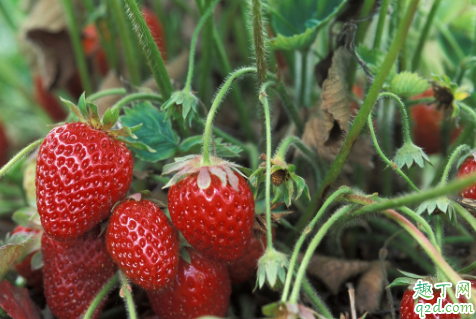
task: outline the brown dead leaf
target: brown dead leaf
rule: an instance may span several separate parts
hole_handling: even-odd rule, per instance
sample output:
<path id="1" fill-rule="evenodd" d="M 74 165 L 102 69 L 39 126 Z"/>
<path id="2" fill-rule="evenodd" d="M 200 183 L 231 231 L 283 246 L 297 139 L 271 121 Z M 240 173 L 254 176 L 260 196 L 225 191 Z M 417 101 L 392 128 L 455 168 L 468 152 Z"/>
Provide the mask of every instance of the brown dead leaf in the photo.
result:
<path id="1" fill-rule="evenodd" d="M 380 261 L 374 261 L 370 263 L 370 267 L 362 276 L 357 286 L 356 301 L 357 307 L 359 312 L 362 313 L 366 311 L 371 313 L 379 309 L 379 307 L 383 291 L 384 291 L 384 286 L 385 279 L 383 275 Z M 385 266 L 388 270 L 390 267 L 390 263 L 385 261 Z"/>
<path id="2" fill-rule="evenodd" d="M 40 29 L 52 33 L 56 33 L 65 30 L 67 25 L 62 6 L 60 0 L 38 0 L 32 8 L 22 28 L 26 32 L 31 30 Z"/>
<path id="3" fill-rule="evenodd" d="M 355 260 L 347 260 L 319 255 L 316 255 L 311 258 L 307 271 L 310 275 L 314 276 L 322 281 L 335 296 L 337 294 L 342 283 L 346 282 L 348 279 L 365 271 L 369 268 L 369 263 L 365 261 Z"/>
<path id="4" fill-rule="evenodd" d="M 106 90 L 108 89 L 119 88 L 123 87 L 123 84 L 119 78 L 116 72 L 111 69 L 103 80 L 100 86 L 98 91 Z M 98 111 L 100 118 L 108 108 L 111 107 L 118 101 L 122 98 L 122 95 L 109 95 L 98 99 L 95 102 L 98 108 Z"/>
<path id="5" fill-rule="evenodd" d="M 170 78 L 175 81 L 179 80 L 185 73 L 188 69 L 188 65 L 189 51 L 185 49 L 182 53 L 166 64 L 166 68 Z M 150 89 L 154 91 L 158 91 L 158 88 L 154 78 L 150 78 L 142 84 L 142 88 L 143 87 Z"/>

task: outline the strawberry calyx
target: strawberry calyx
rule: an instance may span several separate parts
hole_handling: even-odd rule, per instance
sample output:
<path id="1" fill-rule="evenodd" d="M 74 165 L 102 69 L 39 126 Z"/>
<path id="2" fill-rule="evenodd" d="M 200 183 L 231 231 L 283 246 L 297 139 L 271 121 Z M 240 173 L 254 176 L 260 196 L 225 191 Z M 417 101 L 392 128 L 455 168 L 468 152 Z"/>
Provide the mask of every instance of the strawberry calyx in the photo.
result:
<path id="1" fill-rule="evenodd" d="M 467 98 L 470 94 L 460 87 L 455 83 L 451 81 L 449 77 L 445 75 L 442 76 L 438 75 L 433 75 L 432 88 L 433 88 L 434 96 L 437 102 L 437 110 L 443 110 L 446 112 L 451 113 L 451 117 L 454 118 L 459 115 L 460 107 L 459 102 Z"/>
<path id="2" fill-rule="evenodd" d="M 115 106 L 107 109 L 102 118 L 99 117 L 97 107 L 93 102 L 87 101 L 84 92 L 80 97 L 77 105 L 67 100 L 61 98 L 61 101 L 67 105 L 71 111 L 71 113 L 67 120 L 69 122 L 78 122 L 83 123 L 96 130 L 100 130 L 104 132 L 112 138 L 122 141 L 128 146 L 136 149 L 143 150 L 155 153 L 156 151 L 145 144 L 140 142 L 130 141 L 123 137 L 130 137 L 137 140 L 137 136 L 133 134 L 143 126 L 141 124 L 131 127 L 123 126 L 113 129 L 114 126 L 119 126 L 118 120 L 120 108 Z"/>
<path id="3" fill-rule="evenodd" d="M 210 165 L 203 165 L 203 156 L 194 154 L 178 158 L 175 158 L 175 162 L 164 166 L 163 175 L 170 174 L 176 172 L 172 179 L 162 188 L 164 189 L 176 184 L 190 174 L 198 173 L 197 184 L 200 189 L 207 189 L 211 184 L 211 175 L 217 176 L 221 181 L 223 186 L 226 186 L 228 181 L 235 191 L 240 191 L 238 186 L 239 182 L 238 177 L 233 173 L 235 172 L 246 178 L 248 178 L 239 170 L 242 168 L 239 164 L 232 163 L 217 157 L 210 157 Z"/>
<path id="4" fill-rule="evenodd" d="M 168 100 L 164 104 L 161 108 L 161 110 L 166 112 L 166 117 L 169 118 L 178 119 L 183 118 L 183 122 L 184 126 L 188 121 L 188 125 L 191 126 L 192 121 L 198 117 L 198 112 L 197 108 L 198 104 L 198 99 L 193 92 L 189 91 L 191 90 L 186 88 L 182 90 L 174 92 Z"/>
<path id="5" fill-rule="evenodd" d="M 276 302 L 263 306 L 262 311 L 266 318 L 302 318 L 307 319 L 316 318 L 320 318 L 321 316 L 311 309 L 303 305 L 299 304 L 280 302 Z"/>
<path id="6" fill-rule="evenodd" d="M 286 276 L 286 270 L 289 266 L 289 261 L 286 255 L 276 250 L 272 247 L 268 246 L 265 252 L 258 262 L 257 282 L 256 283 L 255 289 L 259 287 L 260 289 L 264 286 L 265 282 L 271 289 L 276 290 L 280 289 L 284 284 Z"/>

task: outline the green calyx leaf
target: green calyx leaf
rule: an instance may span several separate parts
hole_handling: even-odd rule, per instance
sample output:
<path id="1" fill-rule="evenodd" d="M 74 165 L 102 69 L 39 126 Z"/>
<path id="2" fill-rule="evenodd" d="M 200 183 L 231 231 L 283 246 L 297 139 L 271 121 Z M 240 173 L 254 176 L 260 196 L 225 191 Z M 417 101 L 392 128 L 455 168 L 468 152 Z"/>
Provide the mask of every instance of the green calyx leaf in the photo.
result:
<path id="1" fill-rule="evenodd" d="M 311 44 L 315 41 L 317 33 L 321 27 L 325 25 L 345 4 L 346 0 L 328 1 L 323 1 L 303 0 L 299 1 L 287 0 L 274 0 L 269 2 L 266 6 L 271 16 L 271 24 L 277 36 L 269 41 L 271 49 L 276 50 L 299 50 L 309 48 Z"/>
<path id="2" fill-rule="evenodd" d="M 452 203 L 447 197 L 443 196 L 443 197 L 434 198 L 421 203 L 416 212 L 418 214 L 423 214 L 426 210 L 430 216 L 433 213 L 437 207 L 439 211 L 440 211 L 448 215 L 448 218 L 451 219 L 456 216 L 455 214 L 455 210 Z"/>
<path id="3" fill-rule="evenodd" d="M 242 150 L 241 148 L 235 145 L 229 143 L 223 142 L 223 138 L 214 138 L 215 146 L 216 156 L 222 158 L 226 158 L 239 157 Z M 179 147 L 179 151 L 182 153 L 200 153 L 202 145 L 203 138 L 200 134 L 199 136 L 194 136 L 187 138 L 180 143 Z M 213 153 L 213 147 L 211 144 L 210 149 L 211 153 Z"/>
<path id="4" fill-rule="evenodd" d="M 173 93 L 171 97 L 167 100 L 161 108 L 161 110 L 166 112 L 166 118 L 171 118 L 175 119 L 182 118 L 184 119 L 184 123 L 188 123 L 190 127 L 192 120 L 198 118 L 198 112 L 197 108 L 198 104 L 198 99 L 193 93 L 188 90 L 181 90 Z"/>
<path id="5" fill-rule="evenodd" d="M 36 208 L 28 206 L 28 207 L 21 208 L 14 212 L 12 218 L 15 223 L 24 227 L 36 229 L 41 230 L 43 229 L 41 223 L 39 215 L 36 209 Z"/>
<path id="6" fill-rule="evenodd" d="M 258 264 L 258 276 L 256 285 L 255 290 L 258 286 L 261 290 L 265 283 L 272 289 L 278 290 L 284 283 L 286 275 L 286 270 L 289 266 L 289 262 L 287 256 L 282 253 L 277 251 L 273 248 L 268 247 L 264 255 L 259 259 Z"/>
<path id="7" fill-rule="evenodd" d="M 404 71 L 396 75 L 392 80 L 390 86 L 390 91 L 401 97 L 411 97 L 422 93 L 429 89 L 430 85 L 428 81 L 419 76 L 417 73 L 413 73 L 408 71 Z"/>
<path id="8" fill-rule="evenodd" d="M 406 142 L 399 150 L 398 148 L 396 155 L 394 159 L 395 164 L 401 169 L 405 164 L 409 169 L 415 161 L 419 166 L 423 168 L 425 161 L 431 164 L 431 163 L 428 157 L 421 148 L 417 146 L 410 142 Z"/>
<path id="9" fill-rule="evenodd" d="M 120 117 L 120 122 L 126 126 L 131 128 L 137 138 L 135 139 L 130 136 L 123 138 L 129 146 L 136 148 L 135 152 L 137 156 L 143 160 L 151 162 L 156 162 L 173 156 L 177 150 L 179 145 L 179 139 L 178 135 L 172 128 L 170 121 L 166 117 L 165 113 L 159 111 L 149 102 L 139 102 L 131 108 L 125 108 L 125 116 Z M 140 124 L 141 126 L 140 130 L 137 129 Z"/>
<path id="10" fill-rule="evenodd" d="M 413 278 L 404 277 L 400 277 L 398 278 L 397 278 L 389 285 L 386 287 L 389 288 L 399 286 L 405 286 L 407 287 L 412 285 L 416 283 L 417 279 Z"/>

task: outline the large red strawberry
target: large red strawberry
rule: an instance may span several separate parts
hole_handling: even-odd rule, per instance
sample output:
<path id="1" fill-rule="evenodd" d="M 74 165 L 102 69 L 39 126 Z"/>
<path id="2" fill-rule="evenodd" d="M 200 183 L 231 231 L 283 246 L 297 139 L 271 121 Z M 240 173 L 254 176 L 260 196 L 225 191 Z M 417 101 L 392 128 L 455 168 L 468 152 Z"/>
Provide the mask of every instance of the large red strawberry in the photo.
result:
<path id="1" fill-rule="evenodd" d="M 457 175 L 458 177 L 462 177 L 468 175 L 472 173 L 476 170 L 476 161 L 474 156 L 469 156 L 461 165 L 458 170 L 458 174 Z M 476 184 L 473 185 L 465 189 L 460 193 L 462 197 L 476 200 Z"/>
<path id="2" fill-rule="evenodd" d="M 180 258 L 178 271 L 174 283 L 169 287 L 160 291 L 149 291 L 147 292 L 153 311 L 162 319 L 189 319 L 207 315 L 223 317 L 227 312 L 231 290 L 230 280 L 226 266 L 210 259 L 190 247 L 188 250 L 191 263 L 187 263 L 184 259 Z"/>
<path id="3" fill-rule="evenodd" d="M 49 307 L 55 316 L 61 319 L 78 318 L 87 310 L 92 301 L 103 287 L 115 273 L 116 266 L 107 252 L 104 236 L 98 236 L 100 231 L 94 230 L 77 239 L 65 242 L 58 242 L 44 233 L 42 239 L 42 250 L 44 265 L 44 292 Z M 107 298 L 103 298 L 93 317 L 98 319 Z"/>
<path id="4" fill-rule="evenodd" d="M 130 199 L 122 202 L 116 206 L 110 219 L 106 235 L 107 248 L 114 261 L 130 280 L 145 289 L 152 290 L 160 289 L 170 284 L 177 272 L 179 253 L 179 246 L 178 233 L 166 216 L 157 205 L 148 200 L 139 200 Z"/>
<path id="5" fill-rule="evenodd" d="M 437 303 L 438 299 L 441 295 L 441 290 L 433 288 L 433 298 L 429 300 L 424 299 L 420 297 L 416 301 L 413 297 L 415 293 L 414 289 L 409 288 L 405 292 L 401 301 L 400 308 L 400 319 L 421 319 L 420 315 L 415 311 L 415 306 L 418 304 L 427 305 L 431 305 L 431 307 Z M 424 314 L 426 319 L 457 319 L 461 318 L 460 313 L 451 313 L 439 314 L 432 313 L 428 314 Z M 448 292 L 446 291 L 446 298 L 442 298 L 440 309 L 444 309 L 448 303 L 453 303 Z M 466 303 L 468 302 L 464 296 L 460 296 L 458 299 L 460 303 Z M 469 280 L 473 289 L 476 284 L 476 280 Z M 447 290 L 451 289 L 455 288 L 447 288 Z M 425 306 L 423 306 L 423 310 L 425 310 Z"/>
<path id="6" fill-rule="evenodd" d="M 18 274 L 25 278 L 27 282 L 30 286 L 38 288 L 42 287 L 43 277 L 43 273 L 42 269 L 32 270 L 31 265 L 31 260 L 33 256 L 38 251 L 36 250 L 30 253 L 19 263 L 15 264 L 15 269 L 17 270 Z M 29 233 L 40 234 L 41 232 L 40 230 L 31 228 L 24 227 L 19 225 L 13 230 L 12 234 L 22 233 Z"/>
<path id="7" fill-rule="evenodd" d="M 172 164 L 164 169 L 164 173 L 180 170 L 167 186 L 172 185 L 168 194 L 168 205 L 171 218 L 174 224 L 182 233 L 188 243 L 211 258 L 224 262 L 232 262 L 241 257 L 251 237 L 255 210 L 253 194 L 245 180 L 238 172 L 235 165 L 214 157 L 212 166 L 201 166 L 201 155 L 185 161 Z M 180 178 L 184 179 L 177 182 Z"/>

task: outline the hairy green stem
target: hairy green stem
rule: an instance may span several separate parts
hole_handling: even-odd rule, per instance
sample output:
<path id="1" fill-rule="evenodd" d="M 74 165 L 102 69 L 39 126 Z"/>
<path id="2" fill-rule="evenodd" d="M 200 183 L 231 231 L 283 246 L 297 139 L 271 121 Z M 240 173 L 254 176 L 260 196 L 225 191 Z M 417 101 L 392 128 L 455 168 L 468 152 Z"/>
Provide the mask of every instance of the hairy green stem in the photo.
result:
<path id="1" fill-rule="evenodd" d="M 251 0 L 251 12 L 252 18 L 253 36 L 255 53 L 256 59 L 256 63 L 258 83 L 258 87 L 261 87 L 263 83 L 267 80 L 267 71 L 266 54 L 265 39 L 265 35 L 262 16 L 262 11 L 261 0 Z"/>
<path id="2" fill-rule="evenodd" d="M 273 249 L 271 214 L 270 204 L 271 202 L 271 156 L 272 148 L 271 129 L 270 110 L 267 96 L 266 91 L 267 87 L 275 83 L 272 81 L 268 81 L 261 86 L 260 93 L 259 97 L 262 103 L 265 117 L 265 121 L 266 143 L 266 168 L 265 191 L 266 220 L 267 230 L 267 249 Z"/>
<path id="3" fill-rule="evenodd" d="M 372 139 L 377 152 L 383 161 L 390 167 L 394 170 L 401 176 L 403 177 L 405 181 L 409 184 L 410 187 L 419 192 L 420 191 L 416 185 L 411 181 L 407 175 L 392 162 L 387 158 L 380 148 L 380 147 L 377 140 L 373 126 L 372 120 L 372 116 L 373 115 L 369 114 L 368 121 L 368 127 L 369 127 Z"/>
<path id="4" fill-rule="evenodd" d="M 388 92 L 383 92 L 378 95 L 378 98 L 385 97 L 393 98 L 396 101 L 400 108 L 403 125 L 404 131 L 404 142 L 407 143 L 411 143 L 411 134 L 409 118 L 407 112 L 405 105 L 404 105 L 402 100 L 396 95 L 392 93 Z"/>
<path id="5" fill-rule="evenodd" d="M 126 306 L 127 310 L 129 316 L 127 317 L 130 319 L 137 319 L 138 317 L 132 295 L 131 290 L 130 292 L 131 287 L 129 284 L 125 275 L 122 271 L 119 271 L 119 276 L 121 283 L 121 288 L 120 292 L 121 296 L 125 301 Z"/>
<path id="6" fill-rule="evenodd" d="M 394 150 L 394 140 L 393 136 L 394 132 L 393 128 L 394 124 L 395 107 L 391 101 L 385 99 L 377 102 L 379 106 L 378 105 L 377 118 L 377 125 L 379 128 L 379 137 L 382 142 L 382 146 L 383 148 L 382 152 L 386 154 L 391 154 Z M 393 194 L 393 190 L 394 184 L 392 180 L 394 178 L 392 170 L 388 169 L 384 169 L 382 172 L 382 194 L 385 196 L 390 196 Z"/>
<path id="7" fill-rule="evenodd" d="M 106 96 L 115 95 L 123 95 L 127 94 L 127 90 L 124 88 L 113 88 L 111 89 L 103 90 L 90 95 L 88 98 L 88 100 L 93 101 L 98 100 L 98 99 Z"/>
<path id="8" fill-rule="evenodd" d="M 353 145 L 367 121 L 367 119 L 375 103 L 389 73 L 395 61 L 402 46 L 418 6 L 419 0 L 411 0 L 404 18 L 401 22 L 394 40 L 391 45 L 383 63 L 354 121 L 338 154 L 319 189 L 315 193 L 312 200 L 307 209 L 301 217 L 296 225 L 297 231 L 301 231 L 310 219 L 312 215 L 317 209 L 322 199 L 322 197 L 329 189 L 339 175 L 343 166 L 345 163 Z M 292 239 L 296 233 L 291 233 L 286 240 Z"/>
<path id="9" fill-rule="evenodd" d="M 86 57 L 82 46 L 81 37 L 81 31 L 78 26 L 76 19 L 75 10 L 73 7 L 73 2 L 68 0 L 61 0 L 69 30 L 69 34 L 76 62 L 80 77 L 81 83 L 83 87 L 87 94 L 90 94 L 93 90 L 87 66 Z"/>
<path id="10" fill-rule="evenodd" d="M 10 169 L 25 156 L 27 155 L 40 145 L 43 141 L 45 139 L 39 139 L 25 147 L 19 152 L 8 162 L 2 167 L 0 169 L 0 180 L 7 173 L 9 169 Z"/>
<path id="11" fill-rule="evenodd" d="M 460 153 L 464 151 L 465 150 L 469 150 L 470 148 L 469 146 L 465 145 L 461 145 L 456 148 L 456 149 L 452 154 L 449 159 L 441 177 L 440 186 L 444 186 L 446 184 L 449 172 L 452 166 L 452 165 Z"/>
<path id="12" fill-rule="evenodd" d="M 118 282 L 119 278 L 117 274 L 116 274 L 107 282 L 101 290 L 96 296 L 91 303 L 89 307 L 84 315 L 83 319 L 89 319 L 93 316 L 96 309 L 100 303 L 104 298 Z"/>
<path id="13" fill-rule="evenodd" d="M 257 138 L 255 133 L 251 126 L 251 122 L 247 108 L 242 97 L 243 97 L 241 90 L 238 85 L 234 84 L 232 87 L 231 96 L 234 101 L 241 126 L 246 138 L 251 141 L 257 143 Z M 223 44 L 215 27 L 213 29 L 213 36 L 217 55 L 221 63 L 221 68 L 224 75 L 229 75 L 232 71 L 232 67 L 226 52 Z"/>
<path id="14" fill-rule="evenodd" d="M 204 133 L 203 144 L 203 161 L 202 166 L 210 166 L 210 159 L 209 148 L 211 137 L 211 130 L 214 116 L 224 97 L 232 84 L 236 79 L 245 74 L 253 72 L 257 72 L 257 69 L 253 67 L 248 67 L 239 69 L 234 72 L 227 78 L 225 82 L 219 90 L 214 100 L 207 116 Z"/>
<path id="15" fill-rule="evenodd" d="M 200 95 L 203 100 L 208 101 L 210 98 L 210 82 L 212 62 L 213 42 L 213 34 L 214 22 L 213 17 L 209 17 L 206 22 L 202 38 L 201 55 L 201 62 L 199 82 L 199 86 L 198 90 Z M 206 8 L 211 4 L 211 0 L 195 0 L 199 9 L 201 15 L 203 16 Z"/>
<path id="16" fill-rule="evenodd" d="M 119 110 L 124 106 L 133 101 L 140 100 L 149 100 L 153 101 L 162 102 L 164 98 L 160 95 L 155 93 L 134 93 L 126 96 L 114 104 L 111 109 L 114 110 L 118 109 Z"/>
<path id="17" fill-rule="evenodd" d="M 125 14 L 124 10 L 122 6 L 122 1 L 117 0 L 108 2 L 108 7 L 110 8 L 112 16 L 114 16 L 114 20 L 117 25 L 118 29 L 119 37 L 123 48 L 126 66 L 129 73 L 130 80 L 133 85 L 139 85 L 140 81 L 139 67 L 138 60 L 134 53 L 132 40 L 131 39 L 131 35 L 129 31 Z"/>
<path id="18" fill-rule="evenodd" d="M 416 71 L 418 69 L 421 59 L 423 49 L 429 34 L 430 29 L 433 24 L 433 20 L 436 14 L 440 4 L 442 0 L 434 0 L 431 8 L 422 31 L 421 31 L 419 40 L 413 56 L 412 63 L 411 67 L 412 71 Z"/>
<path id="19" fill-rule="evenodd" d="M 301 284 L 305 274 L 308 265 L 313 255 L 315 250 L 327 232 L 335 222 L 336 222 L 342 217 L 350 212 L 354 207 L 354 205 L 349 205 L 343 207 L 333 214 L 322 226 L 312 240 L 309 245 L 302 259 L 300 266 L 298 270 L 293 288 L 289 298 L 289 303 L 297 303 L 298 301 Z"/>
<path id="20" fill-rule="evenodd" d="M 333 193 L 324 203 L 323 205 L 306 228 L 304 232 L 302 232 L 294 248 L 291 258 L 290 257 L 289 270 L 294 269 L 297 261 L 298 255 L 305 240 L 308 234 L 311 233 L 314 227 L 317 222 L 325 212 L 329 206 L 333 203 L 335 199 L 343 194 L 350 194 L 354 192 L 346 187 L 347 188 L 342 188 Z M 288 271 L 285 282 L 281 299 L 282 303 L 286 301 L 288 297 L 292 279 L 293 273 L 292 271 Z"/>
<path id="21" fill-rule="evenodd" d="M 377 29 L 374 41 L 374 49 L 379 50 L 381 45 L 382 38 L 385 25 L 385 23 L 388 11 L 388 8 L 390 4 L 390 0 L 382 0 L 381 4 L 381 8 L 379 13 L 379 17 L 377 27 Z"/>
<path id="22" fill-rule="evenodd" d="M 456 202 L 452 201 L 453 206 L 458 214 L 465 219 L 468 224 L 472 227 L 475 232 L 476 232 L 476 218 L 464 208 Z"/>
<path id="23" fill-rule="evenodd" d="M 212 13 L 216 5 L 220 0 L 214 0 L 206 10 L 201 17 L 199 22 L 195 29 L 192 37 L 190 49 L 189 66 L 187 77 L 184 89 L 186 91 L 191 91 L 191 84 L 193 76 L 194 64 L 194 59 L 196 47 L 196 44 L 200 30 L 208 20 Z"/>
<path id="24" fill-rule="evenodd" d="M 171 95 L 173 91 L 173 88 L 161 54 L 138 6 L 136 0 L 125 0 L 128 10 L 128 15 L 131 20 L 140 43 L 143 52 L 146 57 L 149 68 L 153 75 L 156 83 L 163 97 L 167 100 Z"/>

